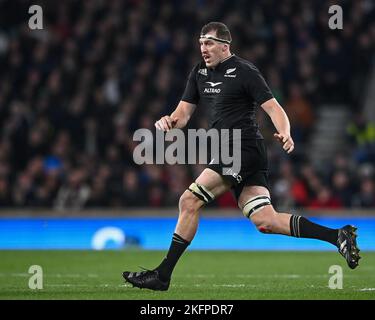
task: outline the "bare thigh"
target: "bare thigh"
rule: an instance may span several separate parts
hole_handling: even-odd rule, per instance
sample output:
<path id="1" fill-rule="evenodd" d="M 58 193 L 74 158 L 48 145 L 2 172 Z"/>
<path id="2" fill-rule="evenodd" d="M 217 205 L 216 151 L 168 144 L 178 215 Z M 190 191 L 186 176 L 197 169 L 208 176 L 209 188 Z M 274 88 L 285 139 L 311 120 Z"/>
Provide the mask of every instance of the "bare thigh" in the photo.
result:
<path id="1" fill-rule="evenodd" d="M 196 183 L 197 183 L 204 186 L 217 197 L 230 189 L 231 185 L 225 181 L 221 175 L 214 171 L 208 168 L 207 168 L 203 170 L 203 171 L 197 179 L 196 178 Z"/>

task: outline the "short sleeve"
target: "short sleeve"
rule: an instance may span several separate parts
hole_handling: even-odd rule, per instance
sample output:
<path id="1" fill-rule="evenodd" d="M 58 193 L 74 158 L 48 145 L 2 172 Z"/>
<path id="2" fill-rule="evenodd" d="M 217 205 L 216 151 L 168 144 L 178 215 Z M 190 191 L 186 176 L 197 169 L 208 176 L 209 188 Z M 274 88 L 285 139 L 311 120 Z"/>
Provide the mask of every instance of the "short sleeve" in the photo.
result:
<path id="1" fill-rule="evenodd" d="M 199 93 L 197 83 L 197 75 L 198 65 L 193 68 L 193 69 L 190 73 L 188 79 L 185 89 L 185 90 L 181 99 L 183 101 L 193 104 L 198 104 L 199 100 Z"/>
<path id="2" fill-rule="evenodd" d="M 253 65 L 249 65 L 246 69 L 244 77 L 245 79 L 245 89 L 249 96 L 260 105 L 269 100 L 273 98 L 273 95 L 271 91 L 264 78 L 258 69 Z"/>

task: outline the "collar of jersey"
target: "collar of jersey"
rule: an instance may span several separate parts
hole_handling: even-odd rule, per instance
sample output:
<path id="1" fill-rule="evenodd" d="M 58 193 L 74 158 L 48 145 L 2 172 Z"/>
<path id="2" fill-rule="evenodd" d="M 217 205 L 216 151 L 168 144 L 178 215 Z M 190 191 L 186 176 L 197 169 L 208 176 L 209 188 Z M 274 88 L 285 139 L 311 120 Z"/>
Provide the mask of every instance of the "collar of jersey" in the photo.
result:
<path id="1" fill-rule="evenodd" d="M 234 54 L 231 55 L 221 61 L 220 62 L 218 65 L 223 65 L 224 64 L 233 57 L 236 55 Z"/>

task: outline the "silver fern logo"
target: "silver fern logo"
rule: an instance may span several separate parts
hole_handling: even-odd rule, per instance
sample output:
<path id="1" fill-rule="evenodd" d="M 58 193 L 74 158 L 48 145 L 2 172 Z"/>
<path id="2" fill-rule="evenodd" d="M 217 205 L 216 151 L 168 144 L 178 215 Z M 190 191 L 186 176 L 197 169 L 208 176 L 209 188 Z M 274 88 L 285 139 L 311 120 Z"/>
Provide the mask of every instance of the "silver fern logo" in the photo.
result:
<path id="1" fill-rule="evenodd" d="M 236 71 L 236 68 L 229 68 L 231 69 L 227 69 L 225 75 L 224 73 L 224 77 L 226 77 L 235 78 L 236 76 L 237 75 L 232 73 Z"/>

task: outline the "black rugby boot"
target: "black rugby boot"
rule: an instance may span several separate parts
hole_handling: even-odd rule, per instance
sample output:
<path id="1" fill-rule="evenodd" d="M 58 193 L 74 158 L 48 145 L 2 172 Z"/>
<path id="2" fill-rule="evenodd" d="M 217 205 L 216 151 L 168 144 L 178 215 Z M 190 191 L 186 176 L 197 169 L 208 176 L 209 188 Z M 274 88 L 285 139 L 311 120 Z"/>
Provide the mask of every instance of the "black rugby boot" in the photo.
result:
<path id="1" fill-rule="evenodd" d="M 168 290 L 170 283 L 170 278 L 166 281 L 161 281 L 158 270 L 146 270 L 139 272 L 133 272 L 125 271 L 122 275 L 126 282 L 132 283 L 133 287 L 144 288 L 157 291 L 164 291 Z"/>
<path id="2" fill-rule="evenodd" d="M 359 255 L 360 250 L 357 246 L 356 240 L 357 236 L 356 232 L 357 228 L 351 225 L 347 225 L 343 227 L 338 230 L 338 236 L 337 245 L 339 253 L 346 259 L 348 265 L 351 269 L 355 269 L 358 265 L 359 259 L 362 259 Z"/>

